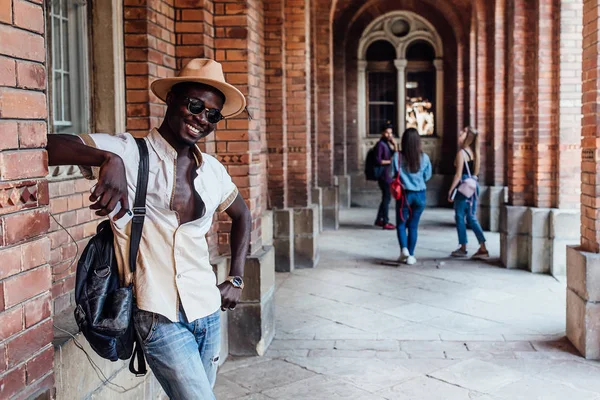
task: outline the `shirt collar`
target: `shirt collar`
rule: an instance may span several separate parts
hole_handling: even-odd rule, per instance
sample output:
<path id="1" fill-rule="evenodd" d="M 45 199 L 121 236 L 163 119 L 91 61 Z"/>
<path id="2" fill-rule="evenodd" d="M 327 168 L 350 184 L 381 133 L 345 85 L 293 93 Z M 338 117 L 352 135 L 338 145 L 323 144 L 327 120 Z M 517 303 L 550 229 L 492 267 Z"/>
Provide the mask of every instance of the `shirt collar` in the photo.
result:
<path id="1" fill-rule="evenodd" d="M 148 139 L 161 161 L 167 159 L 171 161 L 175 160 L 177 156 L 176 152 L 173 148 L 164 138 L 156 128 L 153 128 L 148 136 Z M 203 158 L 202 153 L 198 146 L 194 144 L 193 153 L 198 169 L 202 166 L 203 162 Z"/>

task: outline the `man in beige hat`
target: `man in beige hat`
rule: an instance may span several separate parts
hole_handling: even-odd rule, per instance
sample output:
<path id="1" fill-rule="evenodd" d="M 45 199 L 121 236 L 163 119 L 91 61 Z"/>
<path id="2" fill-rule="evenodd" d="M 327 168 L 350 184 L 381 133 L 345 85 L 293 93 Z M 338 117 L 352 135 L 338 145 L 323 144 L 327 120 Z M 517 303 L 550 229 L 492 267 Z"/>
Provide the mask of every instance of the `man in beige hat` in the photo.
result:
<path id="1" fill-rule="evenodd" d="M 145 219 L 135 275 L 126 272 L 129 243 L 129 224 L 113 223 L 125 215 L 135 196 L 139 156 L 135 139 L 128 133 L 114 136 L 105 134 L 49 135 L 47 147 L 50 165 L 80 165 L 85 176 L 98 181 L 91 194 L 92 208 L 98 215 L 106 216 L 120 203 L 121 209 L 111 221 L 115 239 L 115 250 L 123 284 L 134 283 L 137 307 L 134 313 L 134 324 L 148 363 L 169 397 L 173 399 L 214 399 L 213 391 L 220 351 L 220 309 L 235 309 L 243 288 L 243 269 L 248 248 L 251 222 L 250 212 L 225 168 L 215 158 L 200 151 L 196 143 L 214 131 L 216 124 L 223 119 L 237 115 L 245 109 L 245 99 L 241 92 L 226 82 L 220 64 L 209 59 L 194 59 L 183 68 L 178 77 L 156 80 L 151 87 L 152 92 L 167 104 L 166 114 L 160 128 L 151 130 L 146 139 L 149 152 L 149 174 Z M 231 275 L 218 287 L 210 262 L 206 236 L 216 211 L 225 211 L 231 218 Z"/>

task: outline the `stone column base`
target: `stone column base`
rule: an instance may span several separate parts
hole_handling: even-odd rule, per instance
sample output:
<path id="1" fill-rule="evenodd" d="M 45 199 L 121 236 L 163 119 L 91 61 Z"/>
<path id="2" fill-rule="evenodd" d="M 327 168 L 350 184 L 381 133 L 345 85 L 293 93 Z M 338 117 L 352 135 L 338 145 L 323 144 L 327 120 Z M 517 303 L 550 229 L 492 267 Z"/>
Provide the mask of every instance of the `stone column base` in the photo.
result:
<path id="1" fill-rule="evenodd" d="M 315 205 L 310 207 L 293 209 L 294 228 L 293 232 L 294 238 L 294 264 L 295 268 L 314 268 L 318 263 L 319 256 L 318 247 L 319 226 L 318 213 L 318 209 Z"/>
<path id="2" fill-rule="evenodd" d="M 322 207 L 321 211 L 322 219 L 322 230 L 339 230 L 339 194 L 338 187 L 334 186 L 329 187 L 322 187 Z"/>
<path id="3" fill-rule="evenodd" d="M 263 356 L 273 339 L 275 332 L 274 307 L 275 273 L 275 252 L 273 247 L 265 247 L 248 257 L 245 265 L 244 278 L 245 286 L 240 302 L 235 309 L 227 311 L 228 319 L 229 353 L 236 356 Z"/>
<path id="4" fill-rule="evenodd" d="M 526 269 L 534 273 L 550 273 L 554 276 L 564 276 L 566 272 L 566 245 L 576 245 L 579 241 L 579 227 L 580 215 L 578 210 L 569 210 L 527 207 L 504 206 L 501 212 L 501 259 L 504 266 L 508 268 L 519 268 Z"/>
<path id="5" fill-rule="evenodd" d="M 567 328 L 567 337 L 582 355 L 587 359 L 600 360 L 600 254 L 584 252 L 579 247 L 569 246 L 567 250 Z"/>
<path id="6" fill-rule="evenodd" d="M 506 203 L 507 191 L 507 187 L 493 186 L 481 186 L 480 190 L 478 216 L 479 221 L 484 231 L 499 232 L 500 228 L 500 215 L 502 206 Z"/>
<path id="7" fill-rule="evenodd" d="M 277 209 L 273 211 L 273 243 L 275 254 L 275 270 L 278 272 L 291 272 L 295 269 L 294 250 L 294 213 L 293 209 Z"/>
<path id="8" fill-rule="evenodd" d="M 334 185 L 338 187 L 339 199 L 339 209 L 347 209 L 351 207 L 351 179 L 350 175 L 340 175 L 334 177 Z"/>
<path id="9" fill-rule="evenodd" d="M 323 190 L 320 186 L 312 189 L 312 204 L 316 207 L 317 211 L 318 226 L 319 232 L 323 232 Z"/>

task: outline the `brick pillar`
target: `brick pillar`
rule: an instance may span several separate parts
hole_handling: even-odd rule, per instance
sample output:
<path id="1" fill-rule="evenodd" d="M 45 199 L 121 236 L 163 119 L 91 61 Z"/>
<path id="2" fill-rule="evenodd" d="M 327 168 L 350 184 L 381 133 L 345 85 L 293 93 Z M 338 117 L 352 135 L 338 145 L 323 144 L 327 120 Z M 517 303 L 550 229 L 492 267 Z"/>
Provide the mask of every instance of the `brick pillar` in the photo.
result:
<path id="1" fill-rule="evenodd" d="M 329 21 L 328 2 L 320 1 L 312 6 L 315 11 L 314 50 L 313 58 L 315 65 L 315 80 L 317 89 L 315 102 L 316 128 L 317 147 L 316 168 L 318 186 L 322 188 L 322 224 L 324 230 L 339 229 L 339 178 L 334 181 L 333 160 L 333 150 L 334 144 L 332 120 L 333 116 L 333 67 L 332 63 L 333 55 L 333 39 Z"/>
<path id="2" fill-rule="evenodd" d="M 583 0 L 583 24 L 582 105 L 582 153 L 581 176 L 582 185 L 581 208 L 581 247 L 568 247 L 567 257 L 567 336 L 583 356 L 589 359 L 600 359 L 600 276 L 600 201 L 600 128 L 598 124 L 598 114 L 597 100 L 600 93 L 600 83 L 597 72 L 600 66 L 599 28 L 600 6 L 597 0 Z"/>
<path id="3" fill-rule="evenodd" d="M 160 0 L 139 0 L 124 3 L 124 25 L 126 88 L 127 118 L 126 126 L 128 131 L 136 136 L 145 136 L 151 128 L 159 126 L 164 116 L 165 104 L 150 92 L 150 85 L 155 79 L 174 75 L 176 66 L 175 35 L 175 9 L 171 2 Z"/>
<path id="4" fill-rule="evenodd" d="M 494 119 L 493 158 L 492 163 L 494 167 L 493 174 L 493 182 L 494 186 L 504 186 L 506 182 L 506 151 L 506 116 L 507 94 L 508 86 L 506 70 L 507 63 L 506 40 L 506 0 L 496 0 L 494 20 L 495 24 L 494 39 L 494 107 L 493 111 L 494 115 Z"/>
<path id="5" fill-rule="evenodd" d="M 251 121 L 244 112 L 237 117 L 224 120 L 225 124 L 216 132 L 217 158 L 225 165 L 252 213 L 252 223 L 250 253 L 246 263 L 244 279 L 247 283 L 240 303 L 235 310 L 228 312 L 229 350 L 232 355 L 263 355 L 274 336 L 273 298 L 274 288 L 274 252 L 272 247 L 267 245 L 270 241 L 263 232 L 262 223 L 267 214 L 266 208 L 267 168 L 265 117 L 265 56 L 263 3 L 258 1 L 234 2 L 227 0 L 214 0 L 214 15 L 216 60 L 222 63 L 226 79 L 230 83 L 237 86 L 246 97 L 248 110 L 253 115 Z M 229 223 L 223 223 L 219 230 L 219 245 L 222 255 L 229 251 Z"/>
<path id="6" fill-rule="evenodd" d="M 288 156 L 288 172 L 289 190 L 288 205 L 294 208 L 292 219 L 294 228 L 293 236 L 294 240 L 294 267 L 314 267 L 318 260 L 318 252 L 317 241 L 319 230 L 318 208 L 312 204 L 313 177 L 311 164 L 312 158 L 311 101 L 311 55 L 310 51 L 311 35 L 310 17 L 311 13 L 311 0 L 286 0 L 284 13 L 285 37 L 285 59 L 286 77 Z"/>
<path id="7" fill-rule="evenodd" d="M 351 203 L 351 196 L 350 177 L 347 173 L 347 151 L 346 128 L 346 101 L 345 97 L 346 83 L 346 77 L 344 63 L 344 47 L 338 43 L 336 32 L 331 32 L 332 38 L 333 54 L 332 67 L 333 69 L 332 74 L 337 78 L 332 81 L 333 99 L 331 103 L 336 105 L 336 112 L 332 115 L 333 120 L 332 122 L 334 133 L 334 154 L 333 158 L 334 168 L 334 172 L 337 180 L 340 208 L 349 208 Z"/>
<path id="8" fill-rule="evenodd" d="M 54 381 L 53 364 L 51 294 L 50 242 L 46 235 L 50 225 L 48 211 L 49 198 L 47 182 L 47 155 L 45 150 L 48 113 L 46 91 L 47 73 L 45 67 L 46 55 L 44 31 L 45 18 L 43 6 L 19 0 L 0 2 L 0 238 L 0 398 L 51 396 Z"/>

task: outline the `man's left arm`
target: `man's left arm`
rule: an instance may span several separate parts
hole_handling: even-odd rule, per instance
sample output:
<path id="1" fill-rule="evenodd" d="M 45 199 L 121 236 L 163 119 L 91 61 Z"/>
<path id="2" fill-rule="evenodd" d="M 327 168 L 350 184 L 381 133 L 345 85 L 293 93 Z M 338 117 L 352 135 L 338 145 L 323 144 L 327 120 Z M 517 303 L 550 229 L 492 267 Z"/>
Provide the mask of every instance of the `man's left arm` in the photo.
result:
<path id="1" fill-rule="evenodd" d="M 248 251 L 250 240 L 251 222 L 251 214 L 246 204 L 239 193 L 234 201 L 225 211 L 232 220 L 230 236 L 231 256 L 230 276 L 236 276 L 243 277 L 245 261 Z M 235 287 L 230 281 L 226 281 L 219 285 L 222 301 L 222 310 L 233 309 L 239 301 L 241 295 L 242 289 Z"/>

